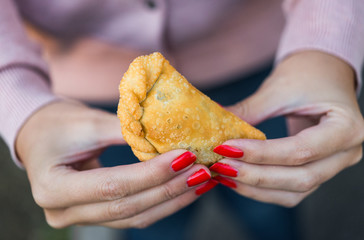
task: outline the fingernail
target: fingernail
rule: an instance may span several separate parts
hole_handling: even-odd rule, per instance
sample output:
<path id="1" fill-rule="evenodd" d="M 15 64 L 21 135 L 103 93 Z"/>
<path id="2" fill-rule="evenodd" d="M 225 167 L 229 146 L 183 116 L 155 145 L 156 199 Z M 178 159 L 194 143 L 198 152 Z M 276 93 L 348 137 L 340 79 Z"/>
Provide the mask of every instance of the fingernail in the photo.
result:
<path id="1" fill-rule="evenodd" d="M 208 182 L 198 187 L 197 187 L 195 192 L 197 195 L 201 195 L 209 191 L 215 187 L 218 183 L 219 182 L 213 179 L 210 179 Z"/>
<path id="2" fill-rule="evenodd" d="M 213 151 L 218 154 L 226 157 L 235 158 L 239 158 L 243 157 L 244 153 L 244 152 L 239 149 L 226 145 L 220 145 L 216 147 L 215 147 Z"/>
<path id="3" fill-rule="evenodd" d="M 225 186 L 232 188 L 237 188 L 237 185 L 234 180 L 221 176 L 214 176 L 216 177 L 212 178 L 216 180 L 220 183 Z"/>
<path id="4" fill-rule="evenodd" d="M 227 164 L 217 162 L 217 163 L 214 164 L 209 168 L 210 170 L 223 175 L 233 177 L 237 177 L 238 171 L 238 170 L 234 168 Z"/>
<path id="5" fill-rule="evenodd" d="M 171 165 L 172 169 L 176 172 L 181 170 L 190 165 L 196 160 L 196 156 L 191 152 L 187 151 L 172 161 Z"/>
<path id="6" fill-rule="evenodd" d="M 210 174 L 204 169 L 201 169 L 199 170 L 190 176 L 187 180 L 187 185 L 190 187 L 198 185 L 204 182 L 205 182 L 211 178 Z"/>

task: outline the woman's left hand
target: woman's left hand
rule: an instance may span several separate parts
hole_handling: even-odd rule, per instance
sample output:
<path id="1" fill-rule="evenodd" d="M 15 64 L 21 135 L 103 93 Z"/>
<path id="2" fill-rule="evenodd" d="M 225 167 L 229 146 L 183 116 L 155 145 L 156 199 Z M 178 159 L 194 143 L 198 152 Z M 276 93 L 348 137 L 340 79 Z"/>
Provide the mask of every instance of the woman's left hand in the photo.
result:
<path id="1" fill-rule="evenodd" d="M 295 206 L 322 184 L 346 168 L 359 162 L 362 157 L 362 143 L 364 139 L 364 122 L 356 99 L 355 86 L 356 82 L 354 72 L 350 66 L 341 60 L 331 55 L 316 51 L 308 51 L 295 54 L 280 63 L 256 93 L 245 100 L 227 108 L 241 118 L 254 125 L 269 118 L 281 115 L 286 115 L 290 137 L 262 141 L 258 140 L 242 139 L 229 140 L 215 149 L 215 152 L 227 157 L 214 165 L 209 169 L 220 174 L 217 179 L 221 183 L 232 188 L 241 195 L 261 201 L 289 207 Z"/>

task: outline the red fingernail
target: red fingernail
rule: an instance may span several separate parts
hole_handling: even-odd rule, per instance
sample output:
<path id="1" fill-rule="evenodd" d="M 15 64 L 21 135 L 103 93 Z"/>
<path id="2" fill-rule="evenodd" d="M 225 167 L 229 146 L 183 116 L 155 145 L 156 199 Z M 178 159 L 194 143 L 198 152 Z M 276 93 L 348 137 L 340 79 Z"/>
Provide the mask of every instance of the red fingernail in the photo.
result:
<path id="1" fill-rule="evenodd" d="M 212 178 L 216 180 L 220 183 L 225 186 L 232 188 L 237 188 L 237 185 L 234 180 L 221 176 L 214 176 L 216 177 Z"/>
<path id="2" fill-rule="evenodd" d="M 243 157 L 244 153 L 244 152 L 239 149 L 226 145 L 220 145 L 216 147 L 215 147 L 213 151 L 218 154 L 226 157 L 235 158 L 239 158 Z"/>
<path id="3" fill-rule="evenodd" d="M 209 191 L 215 187 L 218 183 L 219 182 L 213 179 L 210 179 L 208 182 L 198 187 L 197 187 L 195 192 L 197 195 L 201 195 Z"/>
<path id="4" fill-rule="evenodd" d="M 176 172 L 181 170 L 190 165 L 196 160 L 196 156 L 191 152 L 187 151 L 172 161 L 171 165 L 172 169 Z"/>
<path id="5" fill-rule="evenodd" d="M 227 164 L 217 162 L 217 163 L 214 164 L 209 168 L 210 170 L 220 174 L 232 177 L 237 177 L 238 172 L 239 171 Z"/>
<path id="6" fill-rule="evenodd" d="M 204 182 L 205 182 L 211 178 L 210 174 L 204 169 L 200 169 L 200 170 L 191 175 L 187 180 L 187 185 L 190 187 L 195 186 Z"/>

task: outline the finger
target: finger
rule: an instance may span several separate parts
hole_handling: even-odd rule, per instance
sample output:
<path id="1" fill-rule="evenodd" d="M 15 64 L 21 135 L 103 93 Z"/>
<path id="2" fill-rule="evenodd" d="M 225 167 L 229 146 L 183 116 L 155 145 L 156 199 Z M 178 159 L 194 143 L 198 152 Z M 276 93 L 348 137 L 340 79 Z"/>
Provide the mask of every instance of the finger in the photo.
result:
<path id="1" fill-rule="evenodd" d="M 192 165 L 176 173 L 171 167 L 171 162 L 186 151 L 184 150 L 175 150 L 168 152 L 148 161 L 129 165 L 118 166 L 109 168 L 102 168 L 85 171 L 75 171 L 65 166 L 58 166 L 45 175 L 42 180 L 43 184 L 37 184 L 38 189 L 33 189 L 33 194 L 38 204 L 44 208 L 59 208 L 86 203 L 97 202 L 108 200 L 113 200 L 131 195 L 141 191 L 161 184 L 169 180 Z M 209 173 L 209 171 L 205 166 L 203 168 Z M 53 181 L 50 186 L 49 181 Z"/>
<path id="2" fill-rule="evenodd" d="M 351 114 L 346 110 L 331 105 L 323 107 L 327 113 L 321 120 L 320 124 L 303 130 L 296 135 L 290 137 L 265 141 L 261 141 L 246 139 L 241 139 L 229 140 L 223 144 L 228 145 L 239 149 L 244 152 L 244 156 L 240 159 L 247 162 L 261 164 L 286 165 L 301 165 L 317 159 L 321 159 L 340 151 L 348 149 L 358 145 L 362 143 L 363 134 L 361 130 L 363 122 L 350 118 Z M 314 110 L 318 110 L 316 106 Z M 327 107 L 332 110 L 327 110 Z"/>
<path id="3" fill-rule="evenodd" d="M 232 178 L 234 181 L 256 187 L 297 192 L 306 192 L 311 190 L 330 179 L 345 168 L 358 162 L 361 158 L 361 147 L 356 147 L 347 151 L 341 152 L 324 159 L 312 162 L 302 166 L 281 166 L 263 165 L 251 164 L 236 160 L 230 159 L 224 159 L 219 162 L 225 164 L 237 170 L 237 177 Z"/>
<path id="4" fill-rule="evenodd" d="M 174 213 L 190 204 L 198 198 L 198 197 L 193 190 L 191 190 L 173 199 L 151 208 L 146 211 L 131 218 L 109 222 L 101 223 L 99 225 L 107 227 L 117 228 L 121 229 L 128 228 L 143 228 L 147 227 L 156 222 Z"/>
<path id="5" fill-rule="evenodd" d="M 68 136 L 67 141 L 63 141 L 56 145 L 56 149 L 50 149 L 51 154 L 57 162 L 68 164 L 100 155 L 106 147 L 113 145 L 125 145 L 126 143 L 121 133 L 120 123 L 116 115 L 99 110 L 91 110 L 87 108 L 87 112 L 82 115 L 85 121 L 73 125 L 71 129 L 66 131 Z M 79 110 L 81 115 L 83 109 Z M 48 161 L 49 164 L 54 161 Z M 62 131 L 60 134 L 64 134 Z M 59 154 L 54 154 L 55 152 Z"/>
<path id="6" fill-rule="evenodd" d="M 255 200 L 263 202 L 276 204 L 287 207 L 293 207 L 300 203 L 307 196 L 317 189 L 317 188 L 311 190 L 303 193 L 293 192 L 278 190 L 260 188 L 241 183 L 237 182 L 237 186 L 235 189 L 235 191 L 244 196 Z"/>
<path id="7" fill-rule="evenodd" d="M 194 188 L 187 185 L 187 179 L 194 173 L 201 169 L 202 165 L 195 165 L 187 171 L 177 176 L 166 183 L 146 190 L 130 196 L 112 201 L 107 201 L 82 205 L 77 205 L 66 209 L 54 210 L 50 209 L 46 211 L 47 219 L 48 223 L 53 227 L 60 228 L 74 224 L 92 224 L 129 218 L 139 214 L 148 209 L 163 202 L 173 199 L 186 192 Z"/>
<path id="8" fill-rule="evenodd" d="M 116 144 L 124 144 L 126 143 L 122 136 L 121 131 L 121 127 L 119 119 L 118 119 L 116 114 L 111 114 L 100 110 L 96 110 L 96 112 L 100 112 L 100 113 L 99 117 L 95 118 L 95 124 L 96 128 L 94 132 L 96 139 L 98 139 L 100 146 L 106 146 Z"/>

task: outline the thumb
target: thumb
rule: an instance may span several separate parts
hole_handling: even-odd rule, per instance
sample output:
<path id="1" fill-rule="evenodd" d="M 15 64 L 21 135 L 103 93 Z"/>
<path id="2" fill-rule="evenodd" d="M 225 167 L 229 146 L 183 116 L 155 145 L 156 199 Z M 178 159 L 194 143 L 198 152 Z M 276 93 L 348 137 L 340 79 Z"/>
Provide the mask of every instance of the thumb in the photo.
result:
<path id="1" fill-rule="evenodd" d="M 259 89 L 253 94 L 247 98 L 233 105 L 225 108 L 232 112 L 240 118 L 252 125 L 256 125 L 267 119 L 281 115 L 285 114 L 286 105 L 287 101 L 285 101 L 286 96 L 284 93 L 275 91 L 274 89 L 266 88 Z"/>
<path id="2" fill-rule="evenodd" d="M 120 122 L 116 114 L 112 114 L 107 112 L 101 111 L 96 121 L 96 127 L 95 131 L 96 137 L 101 144 L 104 145 L 117 145 L 126 144 L 126 142 L 123 137 L 121 131 L 121 127 Z"/>

